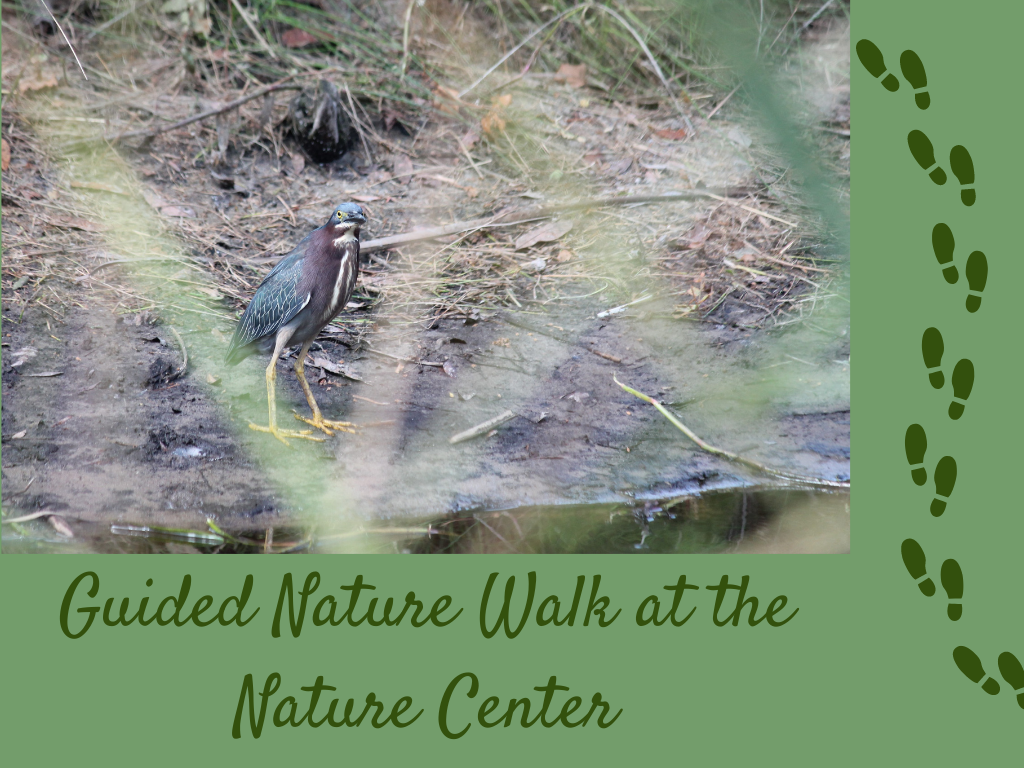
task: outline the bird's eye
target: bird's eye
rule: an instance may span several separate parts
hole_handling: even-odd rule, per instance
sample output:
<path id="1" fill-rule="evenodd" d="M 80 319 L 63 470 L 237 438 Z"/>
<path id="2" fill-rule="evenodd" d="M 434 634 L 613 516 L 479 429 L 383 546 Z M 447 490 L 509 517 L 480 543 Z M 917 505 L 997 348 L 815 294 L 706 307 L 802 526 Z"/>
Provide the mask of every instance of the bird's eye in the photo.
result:
<path id="1" fill-rule="evenodd" d="M 343 212 L 339 210 L 337 213 L 338 218 L 344 218 L 344 216 Z"/>

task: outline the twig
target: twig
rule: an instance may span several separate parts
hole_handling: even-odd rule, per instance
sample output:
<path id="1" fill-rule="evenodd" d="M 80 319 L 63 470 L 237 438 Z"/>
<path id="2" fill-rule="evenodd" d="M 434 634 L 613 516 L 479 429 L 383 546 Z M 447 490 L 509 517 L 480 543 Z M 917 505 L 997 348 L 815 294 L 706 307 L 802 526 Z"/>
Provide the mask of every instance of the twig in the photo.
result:
<path id="1" fill-rule="evenodd" d="M 398 356 L 375 349 L 367 345 L 367 350 L 372 353 L 399 361 L 417 365 L 421 365 L 433 367 L 443 367 L 443 363 L 428 361 L 420 361 L 408 358 Z"/>
<path id="2" fill-rule="evenodd" d="M 606 310 L 597 313 L 596 317 L 599 319 L 603 319 L 615 314 L 618 314 L 622 312 L 627 308 L 636 304 L 650 300 L 653 296 L 649 294 L 628 303 Z"/>
<path id="3" fill-rule="evenodd" d="M 14 518 L 8 518 L 1 520 L 5 524 L 9 524 L 26 522 L 46 516 L 56 514 L 50 510 L 41 510 L 36 512 L 31 513 Z"/>
<path id="4" fill-rule="evenodd" d="M 803 265 L 790 262 L 767 255 L 769 254 L 760 253 L 759 257 L 771 262 L 787 267 L 800 269 L 806 271 L 810 271 L 828 273 L 830 270 Z"/>
<path id="5" fill-rule="evenodd" d="M 720 201 L 729 203 L 749 212 L 784 224 L 792 228 L 796 229 L 798 225 L 767 213 L 741 204 L 737 202 L 712 194 L 708 194 L 707 196 Z"/>
<path id="6" fill-rule="evenodd" d="M 112 142 L 119 142 L 129 138 L 142 137 L 150 138 L 160 134 L 186 126 L 190 124 L 237 108 L 247 102 L 278 90 L 287 89 L 300 89 L 302 86 L 286 84 L 298 75 L 292 74 L 275 83 L 259 89 L 248 95 L 221 106 L 179 121 L 173 124 L 123 133 L 106 139 Z"/>
<path id="7" fill-rule="evenodd" d="M 517 414 L 510 410 L 507 410 L 497 416 L 451 437 L 449 441 L 450 444 L 455 444 L 469 440 L 484 434 L 506 422 L 516 417 Z"/>
<path id="8" fill-rule="evenodd" d="M 349 104 L 351 116 L 367 157 L 372 163 L 374 159 L 365 136 L 362 123 L 358 116 L 353 98 L 347 84 L 343 81 L 344 88 Z"/>
<path id="9" fill-rule="evenodd" d="M 707 452 L 745 465 L 766 474 L 811 485 L 826 487 L 841 487 L 846 488 L 850 486 L 849 482 L 824 480 L 819 478 L 812 478 L 774 469 L 760 463 L 723 449 L 717 448 L 705 442 L 693 432 L 658 401 L 620 382 L 613 373 L 613 379 L 618 386 L 627 392 L 652 405 L 676 427 L 703 450 Z"/>
<path id="10" fill-rule="evenodd" d="M 21 490 L 10 494 L 6 497 L 8 500 L 12 498 L 23 494 L 28 491 L 28 490 L 34 482 L 37 476 L 33 476 L 29 481 L 25 487 Z"/>
<path id="11" fill-rule="evenodd" d="M 740 83 L 726 96 L 720 101 L 710 113 L 706 116 L 705 120 L 709 121 L 729 100 L 739 89 L 743 83 Z"/>
<path id="12" fill-rule="evenodd" d="M 85 80 L 88 81 L 88 78 L 84 69 L 71 43 L 66 34 L 56 19 L 44 0 L 39 0 L 40 3 L 46 11 L 66 42 L 74 57 L 82 73 Z"/>
<path id="13" fill-rule="evenodd" d="M 725 195 L 748 193 L 740 190 L 720 189 L 716 190 L 686 190 L 664 195 L 644 195 L 588 199 L 574 203 L 543 207 L 519 212 L 519 218 L 502 222 L 503 216 L 511 216 L 513 212 L 492 217 L 461 221 L 441 227 L 419 230 L 414 232 L 367 241 L 361 244 L 360 252 L 366 254 L 389 249 L 402 244 L 431 240 L 476 229 L 520 224 L 545 218 L 570 211 L 611 206 L 620 206 L 649 203 L 684 201 L 708 197 L 721 200 L 728 200 L 713 193 L 717 191 Z M 766 216 L 763 212 L 753 211 Z"/>
<path id="14" fill-rule="evenodd" d="M 622 359 L 609 354 L 598 350 L 592 347 L 587 347 L 588 351 L 589 351 L 598 356 L 605 359 L 618 364 L 622 364 Z"/>

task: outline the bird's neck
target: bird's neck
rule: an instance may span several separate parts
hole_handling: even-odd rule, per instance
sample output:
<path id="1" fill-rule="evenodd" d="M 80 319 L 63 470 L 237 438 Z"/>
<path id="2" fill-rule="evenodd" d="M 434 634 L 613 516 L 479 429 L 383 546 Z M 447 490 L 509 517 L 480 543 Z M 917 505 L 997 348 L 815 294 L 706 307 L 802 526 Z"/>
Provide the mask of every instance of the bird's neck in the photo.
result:
<path id="1" fill-rule="evenodd" d="M 358 242 L 359 230 L 357 227 L 348 227 L 344 228 L 336 226 L 332 228 L 331 240 L 334 247 L 339 249 L 343 248 L 348 244 L 354 242 Z"/>

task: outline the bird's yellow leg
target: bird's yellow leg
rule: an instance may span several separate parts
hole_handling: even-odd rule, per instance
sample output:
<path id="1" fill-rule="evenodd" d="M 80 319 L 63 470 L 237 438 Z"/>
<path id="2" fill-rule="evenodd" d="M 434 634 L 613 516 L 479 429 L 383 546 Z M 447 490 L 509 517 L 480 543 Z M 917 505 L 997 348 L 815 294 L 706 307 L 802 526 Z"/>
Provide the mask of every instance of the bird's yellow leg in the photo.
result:
<path id="1" fill-rule="evenodd" d="M 354 434 L 356 425 L 348 422 L 325 420 L 316 402 L 308 382 L 304 374 L 304 362 L 309 347 L 312 342 L 307 342 L 300 351 L 295 364 L 295 372 L 313 414 L 313 419 L 307 419 L 296 413 L 296 418 L 322 431 L 328 435 L 333 435 L 333 429 Z"/>
<path id="2" fill-rule="evenodd" d="M 281 349 L 276 349 L 271 362 L 266 371 L 266 375 L 269 409 L 269 419 L 267 427 L 250 423 L 249 427 L 255 431 L 268 432 L 286 445 L 290 445 L 286 438 L 297 438 L 323 442 L 323 438 L 313 436 L 311 430 L 282 430 L 277 427 L 276 416 L 276 365 Z"/>

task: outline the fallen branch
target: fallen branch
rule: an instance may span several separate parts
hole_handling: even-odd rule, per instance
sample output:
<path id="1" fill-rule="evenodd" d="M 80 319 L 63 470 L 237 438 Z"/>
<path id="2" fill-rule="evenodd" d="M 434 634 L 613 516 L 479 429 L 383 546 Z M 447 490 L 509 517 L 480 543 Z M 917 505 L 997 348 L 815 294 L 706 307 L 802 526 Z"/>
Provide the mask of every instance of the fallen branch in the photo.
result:
<path id="1" fill-rule="evenodd" d="M 850 488 L 850 482 L 824 480 L 819 478 L 811 478 L 771 468 L 765 465 L 726 450 L 717 448 L 705 442 L 694 433 L 658 401 L 620 382 L 613 373 L 613 379 L 617 385 L 627 392 L 652 405 L 676 427 L 703 450 L 707 452 L 745 465 L 762 473 L 814 486 L 829 487 Z"/>
<path id="2" fill-rule="evenodd" d="M 507 410 L 497 416 L 451 437 L 449 441 L 450 444 L 455 444 L 466 441 L 487 433 L 498 426 L 516 417 L 517 414 L 510 410 Z"/>
<path id="3" fill-rule="evenodd" d="M 375 354 L 399 361 L 416 365 L 420 365 L 434 367 L 443 367 L 443 363 L 439 362 L 416 360 L 409 358 L 398 356 L 375 349 L 367 345 L 366 350 L 374 354 Z"/>
<path id="4" fill-rule="evenodd" d="M 266 87 L 258 89 L 252 93 L 221 106 L 168 125 L 148 128 L 124 133 L 111 137 L 106 137 L 109 142 L 116 143 L 131 138 L 141 137 L 152 138 L 160 134 L 186 126 L 192 123 L 230 111 L 250 101 L 278 90 L 287 89 L 301 89 L 300 85 L 287 83 L 297 75 L 291 75 Z"/>
<path id="5" fill-rule="evenodd" d="M 644 195 L 589 199 L 573 203 L 542 207 L 477 219 L 460 221 L 447 225 L 363 242 L 360 248 L 361 254 L 368 254 L 406 244 L 441 238 L 474 230 L 517 225 L 555 216 L 562 213 L 593 208 L 651 203 L 684 201 L 703 198 L 722 199 L 727 197 L 750 194 L 748 189 L 731 189 L 686 190 L 664 195 Z M 518 218 L 509 221 L 504 218 L 518 213 Z"/>

